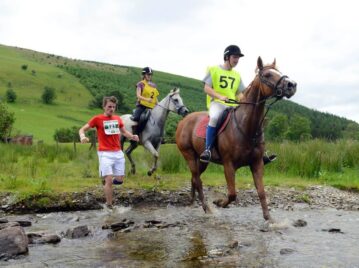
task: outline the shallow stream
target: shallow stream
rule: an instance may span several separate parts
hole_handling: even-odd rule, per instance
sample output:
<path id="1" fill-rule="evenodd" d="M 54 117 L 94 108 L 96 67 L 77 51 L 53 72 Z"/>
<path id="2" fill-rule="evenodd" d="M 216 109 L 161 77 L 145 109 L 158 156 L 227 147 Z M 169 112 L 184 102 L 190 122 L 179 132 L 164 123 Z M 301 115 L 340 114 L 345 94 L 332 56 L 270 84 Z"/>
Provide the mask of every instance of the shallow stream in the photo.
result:
<path id="1" fill-rule="evenodd" d="M 32 227 L 25 227 L 26 232 L 43 232 L 60 234 L 70 228 L 86 224 L 91 231 L 90 236 L 77 239 L 62 238 L 61 242 L 56 245 L 29 245 L 29 255 L 13 260 L 0 261 L 0 266 L 17 267 L 192 267 L 359 267 L 359 212 L 330 209 L 311 209 L 305 206 L 296 206 L 293 211 L 278 209 L 270 212 L 276 223 L 269 225 L 265 223 L 259 206 L 243 207 L 234 206 L 226 209 L 212 208 L 212 214 L 205 214 L 200 207 L 177 207 L 169 206 L 165 208 L 143 206 L 135 208 L 117 206 L 112 214 L 105 210 L 11 216 L 6 216 L 10 220 L 22 219 L 26 218 L 32 221 Z M 126 220 L 133 223 L 131 230 L 114 232 L 110 229 L 102 229 L 102 226 Z M 293 223 L 303 219 L 308 225 L 301 227 L 294 227 Z"/>

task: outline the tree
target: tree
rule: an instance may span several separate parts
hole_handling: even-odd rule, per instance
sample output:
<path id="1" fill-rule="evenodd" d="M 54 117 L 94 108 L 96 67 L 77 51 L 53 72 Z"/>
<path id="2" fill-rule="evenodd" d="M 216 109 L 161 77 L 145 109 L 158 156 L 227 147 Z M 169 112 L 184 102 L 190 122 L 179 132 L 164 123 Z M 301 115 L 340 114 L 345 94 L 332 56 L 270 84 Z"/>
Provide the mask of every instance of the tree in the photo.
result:
<path id="1" fill-rule="evenodd" d="M 117 111 L 121 113 L 127 113 L 131 110 L 130 109 L 124 102 L 124 97 L 122 93 L 118 90 L 113 90 L 111 91 L 107 91 L 104 93 L 100 93 L 96 95 L 92 101 L 90 101 L 89 106 L 91 108 L 98 108 L 102 109 L 102 105 L 103 97 L 106 96 L 114 96 L 117 98 L 118 102 L 117 107 Z"/>
<path id="2" fill-rule="evenodd" d="M 288 118 L 286 115 L 282 114 L 278 114 L 273 117 L 270 121 L 266 129 L 266 137 L 270 140 L 278 141 L 282 141 L 283 140 L 288 129 Z"/>
<path id="3" fill-rule="evenodd" d="M 48 104 L 52 104 L 53 102 L 56 98 L 56 94 L 54 89 L 50 87 L 45 86 L 44 89 L 43 93 L 41 98 L 42 98 L 43 103 Z"/>
<path id="4" fill-rule="evenodd" d="M 15 118 L 14 113 L 8 111 L 7 107 L 1 101 L 0 104 L 0 139 L 3 140 L 7 140 L 7 139 L 10 135 L 13 123 L 15 122 Z"/>
<path id="5" fill-rule="evenodd" d="M 6 92 L 6 101 L 9 103 L 14 103 L 16 100 L 17 96 L 15 92 L 12 88 L 9 88 Z"/>
<path id="6" fill-rule="evenodd" d="M 306 140 L 310 138 L 311 138 L 310 130 L 311 132 L 310 124 L 310 120 L 305 117 L 299 116 L 300 115 L 295 115 L 291 118 L 290 123 L 290 125 L 286 134 L 286 137 L 291 140 L 295 141 Z"/>
<path id="7" fill-rule="evenodd" d="M 356 123 L 352 122 L 348 124 L 344 131 L 344 137 L 348 139 L 352 139 L 359 140 L 359 125 Z"/>

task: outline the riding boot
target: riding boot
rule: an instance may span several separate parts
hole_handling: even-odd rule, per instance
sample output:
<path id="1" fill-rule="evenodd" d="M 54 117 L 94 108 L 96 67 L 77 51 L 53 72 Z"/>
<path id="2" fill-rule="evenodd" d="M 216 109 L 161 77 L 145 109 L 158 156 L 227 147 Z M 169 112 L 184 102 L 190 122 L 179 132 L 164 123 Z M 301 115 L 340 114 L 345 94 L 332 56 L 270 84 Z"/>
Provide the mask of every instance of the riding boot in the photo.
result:
<path id="1" fill-rule="evenodd" d="M 211 158 L 211 148 L 213 143 L 215 139 L 216 132 L 216 128 L 215 127 L 207 126 L 206 133 L 206 145 L 205 150 L 200 156 L 200 161 L 206 163 L 210 162 Z"/>
<path id="2" fill-rule="evenodd" d="M 132 133 L 133 135 L 137 135 L 140 133 L 137 132 L 138 126 L 139 125 L 133 125 L 132 128 Z"/>

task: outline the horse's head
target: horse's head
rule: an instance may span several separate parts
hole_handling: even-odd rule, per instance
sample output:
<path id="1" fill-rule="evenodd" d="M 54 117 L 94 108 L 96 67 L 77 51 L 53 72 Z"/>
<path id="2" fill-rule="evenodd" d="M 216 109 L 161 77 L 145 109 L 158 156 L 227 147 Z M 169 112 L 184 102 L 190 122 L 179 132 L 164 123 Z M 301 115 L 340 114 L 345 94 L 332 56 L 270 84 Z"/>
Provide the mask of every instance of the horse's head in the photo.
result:
<path id="1" fill-rule="evenodd" d="M 296 90 L 297 83 L 289 78 L 288 76 L 284 75 L 277 69 L 276 64 L 276 60 L 274 59 L 273 63 L 265 66 L 263 64 L 261 57 L 258 57 L 257 66 L 257 76 L 259 80 L 260 85 L 261 93 L 265 98 L 275 97 L 277 98 L 281 98 L 285 97 L 289 98 L 295 94 Z"/>
<path id="2" fill-rule="evenodd" d="M 183 101 L 179 93 L 181 89 L 177 88 L 173 88 L 168 95 L 169 96 L 169 100 L 168 109 L 171 111 L 175 112 L 184 117 L 189 113 L 189 112 L 188 108 L 184 105 Z"/>

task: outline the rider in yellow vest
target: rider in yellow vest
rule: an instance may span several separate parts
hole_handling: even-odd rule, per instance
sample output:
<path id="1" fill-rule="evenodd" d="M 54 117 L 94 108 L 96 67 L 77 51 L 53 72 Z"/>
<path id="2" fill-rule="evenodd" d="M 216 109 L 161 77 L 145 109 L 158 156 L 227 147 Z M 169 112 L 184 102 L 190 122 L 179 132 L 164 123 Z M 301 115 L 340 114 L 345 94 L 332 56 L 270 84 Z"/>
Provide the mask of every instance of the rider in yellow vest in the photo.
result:
<path id="1" fill-rule="evenodd" d="M 150 67 L 146 67 L 142 69 L 142 77 L 143 79 L 139 82 L 137 83 L 136 88 L 136 94 L 137 98 L 136 109 L 131 119 L 138 122 L 140 119 L 141 114 L 147 109 L 151 109 L 156 105 L 158 101 L 157 98 L 159 94 L 156 84 L 151 81 L 152 79 L 153 71 Z"/>
<path id="2" fill-rule="evenodd" d="M 211 148 L 215 139 L 217 121 L 224 110 L 229 106 L 236 105 L 234 104 L 225 103 L 229 99 L 239 99 L 241 93 L 245 88 L 239 73 L 233 69 L 238 63 L 240 57 L 244 56 L 238 46 L 234 45 L 229 45 L 224 52 L 224 64 L 222 65 L 214 66 L 209 68 L 207 74 L 203 80 L 204 84 L 204 91 L 207 95 L 207 107 L 209 110 L 209 123 L 206 130 L 206 145 L 205 150 L 200 157 L 200 161 L 205 162 L 209 162 L 211 159 Z"/>

